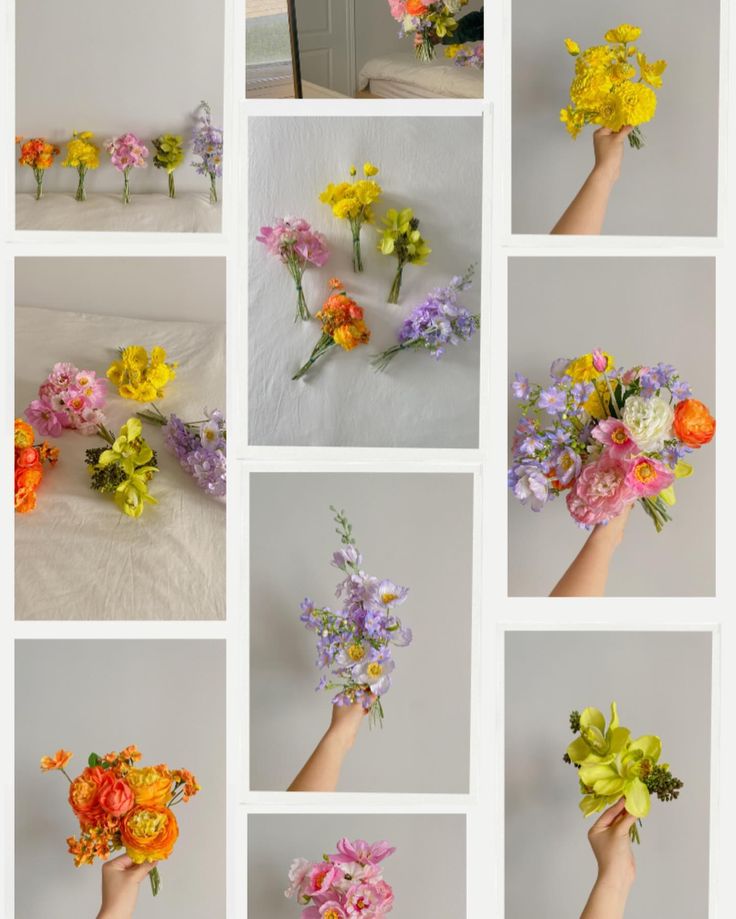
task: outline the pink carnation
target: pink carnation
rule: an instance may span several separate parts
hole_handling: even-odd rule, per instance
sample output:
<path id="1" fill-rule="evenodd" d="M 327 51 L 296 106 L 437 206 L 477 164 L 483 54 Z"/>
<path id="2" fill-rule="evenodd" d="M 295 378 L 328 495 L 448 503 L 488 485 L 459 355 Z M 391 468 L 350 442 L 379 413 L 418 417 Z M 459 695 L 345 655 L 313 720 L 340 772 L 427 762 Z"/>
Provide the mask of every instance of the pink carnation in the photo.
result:
<path id="1" fill-rule="evenodd" d="M 280 258 L 284 263 L 295 257 L 302 266 L 308 262 L 322 268 L 329 258 L 329 249 L 324 235 L 312 229 L 310 224 L 302 218 L 278 218 L 272 226 L 262 227 L 257 240 L 265 245 L 270 253 Z"/>
<path id="2" fill-rule="evenodd" d="M 635 498 L 627 482 L 629 464 L 605 452 L 599 459 L 584 466 L 566 499 L 569 512 L 578 523 L 587 526 L 599 524 L 619 515 L 627 504 Z"/>
<path id="3" fill-rule="evenodd" d="M 106 402 L 107 380 L 97 378 L 95 371 L 81 371 L 70 363 L 56 363 L 47 378 L 40 386 L 38 398 L 30 403 L 25 412 L 27 420 L 43 435 L 49 437 L 59 437 L 65 428 L 72 428 L 85 435 L 95 434 L 98 426 L 106 421 L 103 411 Z"/>
<path id="4" fill-rule="evenodd" d="M 105 147 L 111 158 L 112 165 L 119 171 L 123 172 L 131 168 L 141 168 L 146 167 L 146 158 L 149 154 L 149 150 L 138 136 L 130 132 L 113 138 L 106 143 Z"/>

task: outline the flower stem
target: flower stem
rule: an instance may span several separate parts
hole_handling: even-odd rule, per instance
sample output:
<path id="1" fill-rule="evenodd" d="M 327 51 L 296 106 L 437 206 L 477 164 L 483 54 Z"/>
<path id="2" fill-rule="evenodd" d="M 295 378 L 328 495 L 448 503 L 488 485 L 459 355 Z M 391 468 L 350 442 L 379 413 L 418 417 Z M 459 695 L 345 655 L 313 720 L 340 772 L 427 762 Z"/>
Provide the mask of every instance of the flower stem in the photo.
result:
<path id="1" fill-rule="evenodd" d="M 210 173 L 210 204 L 216 204 L 218 201 L 218 196 L 216 184 L 216 177 L 214 173 Z"/>
<path id="2" fill-rule="evenodd" d="M 639 150 L 645 145 L 645 140 L 639 126 L 635 126 L 628 136 L 629 143 L 632 148 Z"/>
<path id="3" fill-rule="evenodd" d="M 360 237 L 360 224 L 353 224 L 352 227 L 353 251 L 353 269 L 355 273 L 362 272 L 364 270 Z"/>
<path id="4" fill-rule="evenodd" d="M 131 199 L 130 200 L 130 195 L 129 174 L 130 166 L 123 170 L 124 180 L 124 184 L 122 200 L 123 204 L 129 204 Z"/>
<path id="5" fill-rule="evenodd" d="M 316 361 L 334 345 L 334 340 L 329 334 L 323 332 L 309 359 L 292 378 L 292 380 L 297 380 L 304 376 L 310 369 Z"/>
<path id="6" fill-rule="evenodd" d="M 173 171 L 168 173 L 168 193 L 170 198 L 175 198 L 176 196 L 174 175 Z"/>
<path id="7" fill-rule="evenodd" d="M 391 287 L 387 302 L 393 304 L 398 304 L 401 290 L 404 265 L 406 263 L 399 261 L 398 269 Z"/>
<path id="8" fill-rule="evenodd" d="M 153 897 L 157 896 L 160 890 L 161 884 L 160 876 L 158 866 L 154 866 L 152 870 L 149 873 L 149 878 L 151 886 Z"/>
<path id="9" fill-rule="evenodd" d="M 421 40 L 417 41 L 416 46 L 416 55 L 417 59 L 423 62 L 429 62 L 433 60 L 435 55 L 435 49 L 428 33 L 424 32 L 421 36 Z"/>
<path id="10" fill-rule="evenodd" d="M 78 175 L 79 177 L 77 189 L 75 196 L 75 201 L 86 201 L 85 179 L 87 167 L 81 164 L 78 168 Z"/>
<path id="11" fill-rule="evenodd" d="M 34 168 L 33 170 L 36 181 L 36 187 L 35 200 L 41 200 L 43 194 L 44 169 Z"/>
<path id="12" fill-rule="evenodd" d="M 371 360 L 371 364 L 377 372 L 383 372 L 388 366 L 392 360 L 398 353 L 412 346 L 405 343 L 392 346 L 376 356 Z"/>

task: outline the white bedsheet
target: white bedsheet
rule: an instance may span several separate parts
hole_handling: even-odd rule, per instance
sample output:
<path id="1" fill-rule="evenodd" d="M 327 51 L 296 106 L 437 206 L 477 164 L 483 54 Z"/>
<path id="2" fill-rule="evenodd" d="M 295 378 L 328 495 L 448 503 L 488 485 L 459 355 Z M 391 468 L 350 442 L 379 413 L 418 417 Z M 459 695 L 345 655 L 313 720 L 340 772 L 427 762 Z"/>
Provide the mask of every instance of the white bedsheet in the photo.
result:
<path id="1" fill-rule="evenodd" d="M 152 481 L 151 492 L 161 503 L 148 506 L 138 520 L 123 516 L 109 497 L 91 491 L 83 455 L 86 449 L 104 444 L 97 436 L 86 437 L 69 430 L 52 442 L 62 450 L 58 466 L 47 470 L 39 490 L 37 510 L 15 518 L 15 575 L 16 619 L 223 619 L 225 614 L 225 502 L 205 495 L 164 445 L 160 428 L 146 424 L 146 436 L 158 454 L 160 471 Z M 185 420 L 198 420 L 204 408 L 225 407 L 225 324 L 153 321 L 23 307 L 16 309 L 16 417 L 20 417 L 54 363 L 65 360 L 103 375 L 118 346 L 130 344 L 162 345 L 180 365 L 176 379 L 170 383 L 160 407 L 166 413 L 173 411 Z M 112 387 L 106 411 L 110 428 L 115 430 L 144 405 L 122 399 Z"/>
<path id="2" fill-rule="evenodd" d="M 134 189 L 129 205 L 123 205 L 119 194 L 107 193 L 91 193 L 86 202 L 77 202 L 71 194 L 48 192 L 38 202 L 31 193 L 16 194 L 16 229 L 40 231 L 91 231 L 186 232 L 217 233 L 221 231 L 221 206 L 209 204 L 209 191 L 197 194 L 184 193 L 173 199 L 163 194 L 136 194 Z"/>
<path id="3" fill-rule="evenodd" d="M 427 98 L 447 97 L 452 98 L 483 98 L 483 71 L 473 67 L 462 67 L 445 57 L 441 46 L 434 61 L 424 63 L 417 61 L 413 50 L 396 52 L 369 60 L 362 69 L 359 76 L 359 90 L 369 90 L 373 95 L 390 98 L 404 98 L 408 97 Z"/>

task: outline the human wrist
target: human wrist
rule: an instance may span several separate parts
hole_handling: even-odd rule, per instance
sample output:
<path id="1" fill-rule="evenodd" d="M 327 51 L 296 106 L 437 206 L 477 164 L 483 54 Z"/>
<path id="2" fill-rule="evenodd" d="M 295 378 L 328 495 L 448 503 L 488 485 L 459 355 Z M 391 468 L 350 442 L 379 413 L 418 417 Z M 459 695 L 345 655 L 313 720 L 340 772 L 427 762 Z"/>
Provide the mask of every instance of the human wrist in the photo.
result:
<path id="1" fill-rule="evenodd" d="M 345 752 L 353 746 L 355 739 L 355 731 L 348 725 L 338 723 L 336 724 L 331 724 L 324 736 L 323 740 L 334 746 L 341 751 Z"/>
<path id="2" fill-rule="evenodd" d="M 589 176 L 589 181 L 602 187 L 610 191 L 616 183 L 620 175 L 620 169 L 618 165 L 608 164 L 604 162 L 595 164 Z"/>
<path id="3" fill-rule="evenodd" d="M 633 872 L 625 869 L 617 868 L 601 868 L 598 873 L 596 885 L 599 889 L 604 890 L 611 895 L 625 900 L 629 894 L 634 882 L 634 877 Z"/>

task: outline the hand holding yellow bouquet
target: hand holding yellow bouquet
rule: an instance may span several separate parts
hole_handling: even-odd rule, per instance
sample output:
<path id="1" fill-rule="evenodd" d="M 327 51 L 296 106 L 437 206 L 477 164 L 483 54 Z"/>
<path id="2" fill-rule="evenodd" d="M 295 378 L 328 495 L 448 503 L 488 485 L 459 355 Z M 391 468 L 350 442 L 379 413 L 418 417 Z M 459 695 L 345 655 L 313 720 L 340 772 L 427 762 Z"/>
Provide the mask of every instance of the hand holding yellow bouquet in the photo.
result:
<path id="1" fill-rule="evenodd" d="M 639 126 L 653 119 L 657 105 L 656 90 L 663 85 L 662 75 L 668 64 L 665 60 L 649 61 L 636 44 L 643 30 L 633 25 L 623 24 L 605 33 L 606 44 L 594 46 L 582 51 L 577 43 L 568 38 L 565 42 L 568 53 L 575 58 L 575 74 L 570 89 L 570 105 L 560 111 L 560 119 L 574 139 L 586 124 L 595 124 L 617 132 L 628 126 L 634 127 L 629 136 L 629 144 L 638 150 L 645 144 Z"/>
<path id="2" fill-rule="evenodd" d="M 330 183 L 321 194 L 319 200 L 330 206 L 335 217 L 348 220 L 351 228 L 353 243 L 353 269 L 358 273 L 363 271 L 360 235 L 363 223 L 373 223 L 375 217 L 372 207 L 380 198 L 383 188 L 372 178 L 379 173 L 379 168 L 367 161 L 363 167 L 364 178 L 355 181 L 336 184 Z M 355 179 L 357 172 L 356 166 L 351 166 L 350 175 Z"/>

